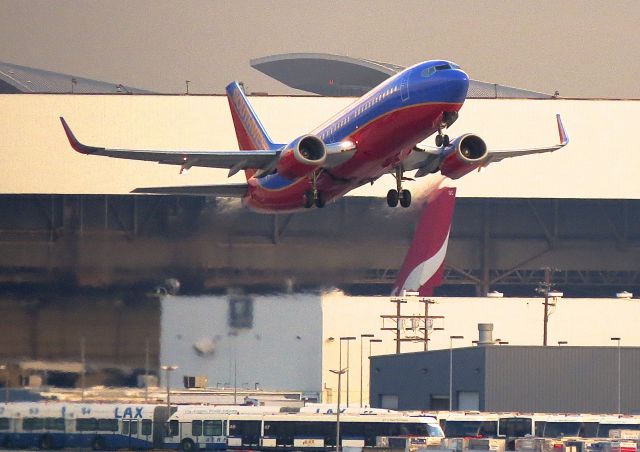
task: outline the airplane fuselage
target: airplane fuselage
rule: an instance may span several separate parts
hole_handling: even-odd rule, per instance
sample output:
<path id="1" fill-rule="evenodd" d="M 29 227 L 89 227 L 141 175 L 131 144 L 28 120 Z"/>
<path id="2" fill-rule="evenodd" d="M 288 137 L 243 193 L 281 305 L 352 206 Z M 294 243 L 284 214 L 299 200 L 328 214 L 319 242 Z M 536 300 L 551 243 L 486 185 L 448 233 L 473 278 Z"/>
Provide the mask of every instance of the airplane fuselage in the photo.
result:
<path id="1" fill-rule="evenodd" d="M 324 169 L 317 174 L 316 187 L 328 202 L 364 184 L 374 181 L 382 175 L 393 171 L 418 143 L 437 132 L 445 114 L 449 112 L 457 112 L 463 105 L 468 90 L 468 76 L 454 64 L 446 61 L 428 61 L 413 66 L 388 79 L 357 100 L 324 124 L 310 132 L 326 143 L 350 141 L 356 145 L 356 152 L 345 162 L 331 169 Z M 253 176 L 248 179 L 249 189 L 244 199 L 245 203 L 256 210 L 269 211 L 291 211 L 301 209 L 303 196 L 312 188 L 311 178 L 307 176 L 290 179 L 276 173 L 259 176 Z"/>

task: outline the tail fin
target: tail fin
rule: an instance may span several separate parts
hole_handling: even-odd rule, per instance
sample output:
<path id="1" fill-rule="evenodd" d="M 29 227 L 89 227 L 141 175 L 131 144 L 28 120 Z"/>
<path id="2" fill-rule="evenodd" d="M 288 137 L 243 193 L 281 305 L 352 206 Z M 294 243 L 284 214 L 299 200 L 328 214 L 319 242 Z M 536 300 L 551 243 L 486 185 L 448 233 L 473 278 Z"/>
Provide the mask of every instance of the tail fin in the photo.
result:
<path id="1" fill-rule="evenodd" d="M 241 87 L 238 82 L 232 82 L 226 88 L 227 96 L 238 142 L 240 150 L 272 150 L 280 147 L 272 142 L 267 133 L 247 99 Z M 255 170 L 244 170 L 248 180 L 255 172 Z"/>
<path id="2" fill-rule="evenodd" d="M 431 296 L 433 289 L 441 283 L 444 270 L 444 263 L 455 204 L 455 197 L 456 189 L 446 187 L 438 189 L 431 193 L 423 209 L 413 240 L 394 285 L 393 295 L 401 295 L 403 291 L 419 292 L 420 296 Z"/>

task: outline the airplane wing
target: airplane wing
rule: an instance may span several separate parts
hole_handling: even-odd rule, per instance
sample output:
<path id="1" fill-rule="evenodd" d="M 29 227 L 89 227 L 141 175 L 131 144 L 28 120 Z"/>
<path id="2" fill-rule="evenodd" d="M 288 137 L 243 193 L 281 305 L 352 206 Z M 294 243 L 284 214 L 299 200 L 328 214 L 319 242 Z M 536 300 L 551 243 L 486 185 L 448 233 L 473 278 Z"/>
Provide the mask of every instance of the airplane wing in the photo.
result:
<path id="1" fill-rule="evenodd" d="M 192 186 L 160 187 L 136 188 L 131 193 L 149 194 L 172 195 L 209 196 L 239 198 L 243 198 L 247 192 L 248 188 L 248 184 L 228 184 L 224 185 L 214 185 Z"/>
<path id="2" fill-rule="evenodd" d="M 229 177 L 242 170 L 249 169 L 256 169 L 271 172 L 277 165 L 281 150 L 208 150 L 204 151 L 182 150 L 148 150 L 114 149 L 85 145 L 77 140 L 64 118 L 59 117 L 72 148 L 81 154 L 94 155 L 133 160 L 152 161 L 164 164 L 180 165 L 182 169 L 188 169 L 194 166 L 229 169 Z M 325 167 L 330 168 L 340 165 L 353 156 L 356 150 L 355 144 L 350 141 L 326 144 L 327 156 Z"/>
<path id="3" fill-rule="evenodd" d="M 416 177 L 420 177 L 433 172 L 437 171 L 441 159 L 445 156 L 447 148 L 427 147 L 422 148 L 416 147 L 413 151 L 402 164 L 405 171 L 417 169 Z M 565 146 L 569 143 L 569 138 L 562 123 L 561 117 L 558 113 L 556 116 L 560 143 L 554 146 L 530 148 L 495 150 L 488 149 L 485 159 L 481 162 L 480 166 L 486 166 L 491 163 L 498 162 L 507 158 L 517 157 L 534 154 L 552 152 L 557 150 Z"/>
<path id="4" fill-rule="evenodd" d="M 63 117 L 59 117 L 71 145 L 78 153 L 105 156 L 115 158 L 149 161 L 155 161 L 162 164 L 180 165 L 184 169 L 188 169 L 194 166 L 229 169 L 229 177 L 241 170 L 248 169 L 264 169 L 270 167 L 278 158 L 280 150 L 251 150 L 247 151 L 229 150 L 204 151 L 182 150 L 146 150 L 112 149 L 101 147 L 88 146 L 79 142 L 74 135 Z"/>

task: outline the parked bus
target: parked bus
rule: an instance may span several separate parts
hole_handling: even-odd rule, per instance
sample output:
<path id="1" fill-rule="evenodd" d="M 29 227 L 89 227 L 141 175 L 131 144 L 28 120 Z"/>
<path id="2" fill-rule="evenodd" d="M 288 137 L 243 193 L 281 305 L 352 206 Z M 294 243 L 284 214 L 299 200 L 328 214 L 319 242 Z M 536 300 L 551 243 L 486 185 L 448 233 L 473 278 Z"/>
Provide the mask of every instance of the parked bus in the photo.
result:
<path id="1" fill-rule="evenodd" d="M 79 404 L 55 402 L 30 402 L 28 403 L 11 403 L 0 406 L 0 445 L 4 447 L 18 448 L 60 449 L 65 447 L 82 448 L 91 448 L 95 450 L 112 450 L 120 448 L 150 449 L 156 447 L 162 447 L 168 415 L 167 406 L 153 405 L 100 404 Z"/>
<path id="2" fill-rule="evenodd" d="M 177 410 L 169 419 L 169 432 L 165 442 L 166 447 L 178 448 L 187 451 L 203 449 L 232 449 L 287 450 L 335 448 L 336 436 L 336 414 L 329 412 L 307 413 L 240 412 L 225 412 L 219 409 L 205 410 L 195 410 L 186 408 Z M 410 438 L 413 444 L 426 446 L 430 437 L 442 438 L 444 434 L 434 417 L 414 417 L 388 411 L 384 413 L 368 414 L 341 414 L 340 419 L 341 447 L 375 447 L 380 437 L 403 437 Z"/>

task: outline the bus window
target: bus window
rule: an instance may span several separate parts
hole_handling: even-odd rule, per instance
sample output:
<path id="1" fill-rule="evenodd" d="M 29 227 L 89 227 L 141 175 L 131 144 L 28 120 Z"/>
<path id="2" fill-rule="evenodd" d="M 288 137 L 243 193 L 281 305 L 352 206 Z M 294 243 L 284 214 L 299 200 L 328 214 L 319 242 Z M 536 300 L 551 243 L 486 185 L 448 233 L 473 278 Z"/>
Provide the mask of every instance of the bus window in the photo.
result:
<path id="1" fill-rule="evenodd" d="M 130 433 L 133 435 L 137 435 L 138 433 L 138 422 L 137 420 L 134 420 L 130 421 Z"/>
<path id="2" fill-rule="evenodd" d="M 24 418 L 23 423 L 23 429 L 27 431 L 37 430 L 41 430 L 44 429 L 44 419 L 42 418 Z"/>
<path id="3" fill-rule="evenodd" d="M 123 419 L 122 424 L 122 434 L 124 435 L 128 435 L 130 431 L 130 426 L 129 421 L 124 421 Z"/>
<path id="4" fill-rule="evenodd" d="M 597 434 L 592 437 L 604 438 L 608 438 L 610 435 L 610 430 L 618 429 L 623 430 L 633 430 L 635 431 L 640 430 L 640 423 L 636 424 L 624 423 L 616 424 L 612 424 L 614 423 L 608 424 L 600 423 L 597 430 Z"/>
<path id="5" fill-rule="evenodd" d="M 193 419 L 191 428 L 192 434 L 192 436 L 201 436 L 202 434 L 202 421 L 200 420 L 194 420 Z"/>
<path id="6" fill-rule="evenodd" d="M 242 445 L 258 445 L 261 432 L 261 421 L 253 421 L 233 420 L 229 422 L 229 436 L 242 438 Z"/>
<path id="7" fill-rule="evenodd" d="M 118 423 L 117 419 L 98 419 L 97 422 L 97 429 L 98 431 L 102 431 L 117 432 L 118 430 Z"/>
<path id="8" fill-rule="evenodd" d="M 203 424 L 203 430 L 204 436 L 222 436 L 222 422 L 217 420 L 206 420 Z"/>
<path id="9" fill-rule="evenodd" d="M 151 435 L 152 433 L 152 421 L 149 419 L 143 419 L 141 423 L 141 434 L 147 436 Z"/>
<path id="10" fill-rule="evenodd" d="M 168 436 L 178 436 L 179 434 L 179 422 L 176 420 L 171 420 L 169 423 L 169 429 Z"/>
<path id="11" fill-rule="evenodd" d="M 138 431 L 138 421 L 136 420 L 123 420 L 122 423 L 122 433 L 125 435 L 137 435 Z"/>
<path id="12" fill-rule="evenodd" d="M 76 431 L 96 431 L 97 429 L 97 419 L 93 418 L 83 418 L 81 419 L 76 419 Z"/>
<path id="13" fill-rule="evenodd" d="M 9 430 L 10 426 L 9 425 L 9 418 L 3 417 L 1 417 L 0 420 L 0 430 Z"/>
<path id="14" fill-rule="evenodd" d="M 64 431 L 65 429 L 65 422 L 64 418 L 46 418 L 45 421 L 45 427 L 47 430 Z"/>
<path id="15" fill-rule="evenodd" d="M 499 429 L 500 435 L 513 438 L 524 437 L 532 434 L 532 419 L 528 418 L 503 418 L 499 420 Z"/>

